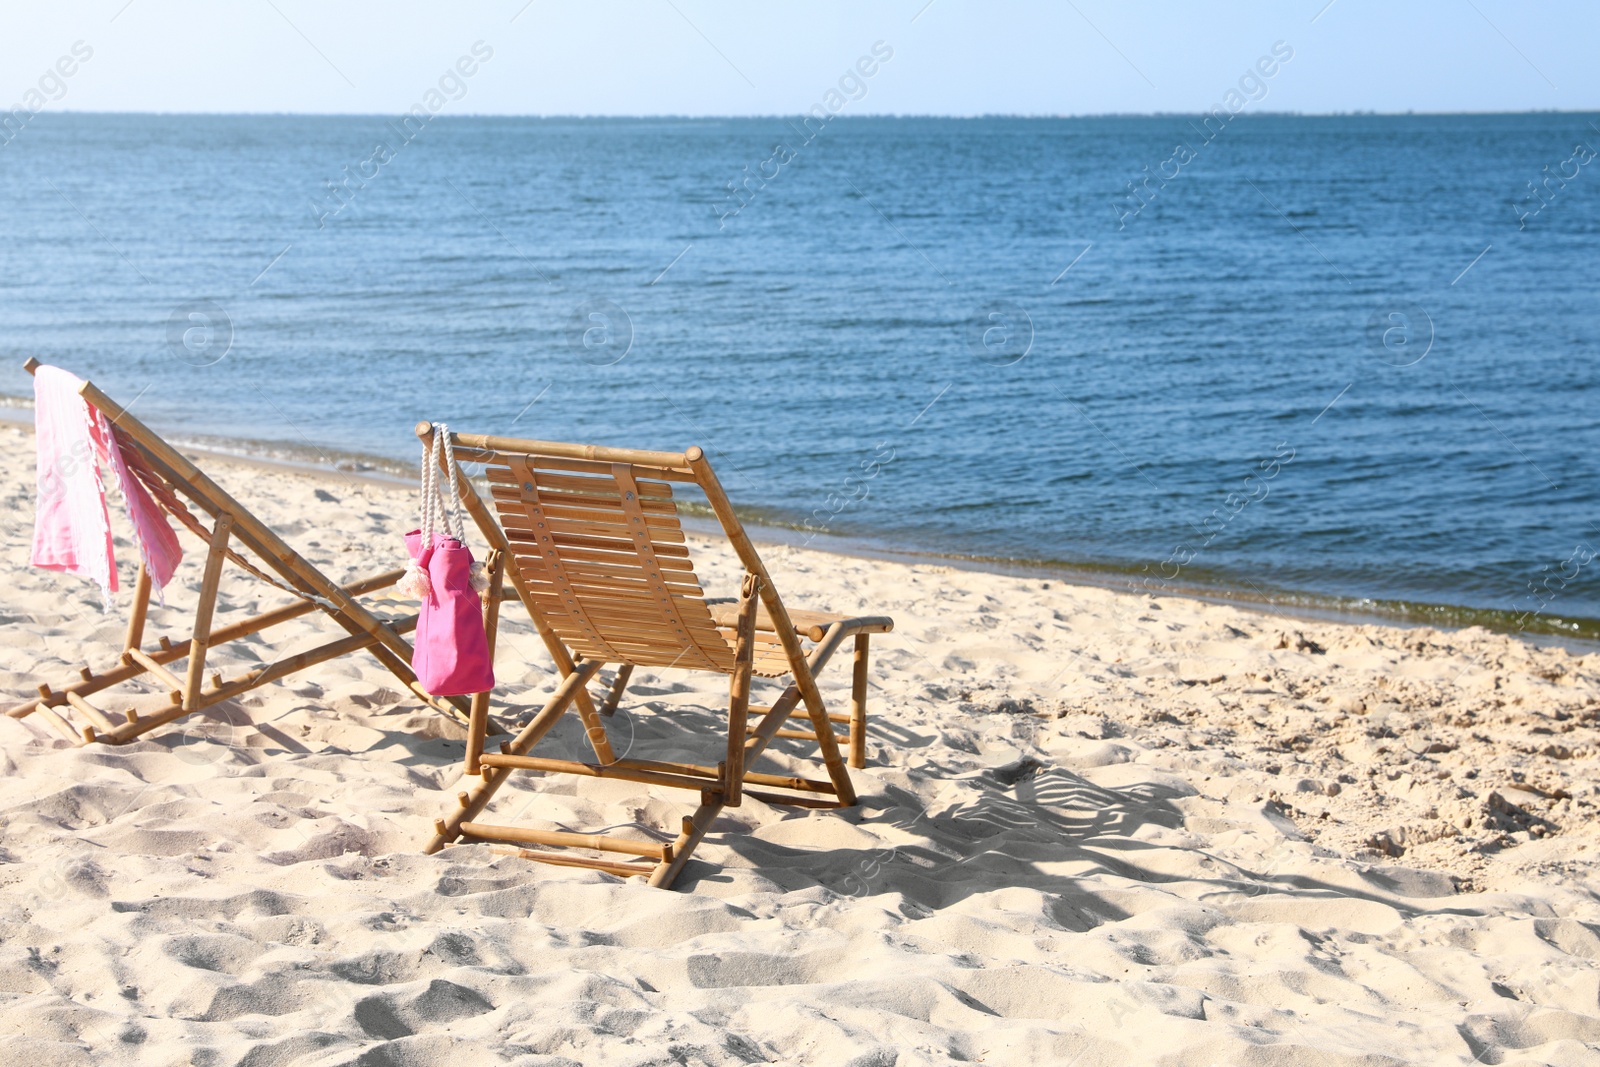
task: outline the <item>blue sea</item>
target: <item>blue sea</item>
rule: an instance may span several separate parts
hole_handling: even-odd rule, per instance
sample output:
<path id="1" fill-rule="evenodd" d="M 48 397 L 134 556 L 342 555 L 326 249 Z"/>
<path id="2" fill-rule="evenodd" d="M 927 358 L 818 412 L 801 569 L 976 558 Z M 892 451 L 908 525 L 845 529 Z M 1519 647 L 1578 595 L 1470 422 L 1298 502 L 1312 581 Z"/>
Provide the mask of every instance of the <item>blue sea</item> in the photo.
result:
<path id="1" fill-rule="evenodd" d="M 1600 119 L 1582 114 L 1303 117 L 1243 114 L 1220 126 L 1193 116 L 1061 119 L 836 118 L 817 130 L 796 119 L 612 120 L 439 117 L 419 132 L 390 118 L 45 114 L 0 146 L 5 213 L 0 256 L 0 393 L 29 394 L 21 362 L 32 355 L 92 378 L 162 432 L 321 461 L 414 462 L 413 422 L 424 417 L 467 431 L 669 448 L 705 446 L 738 504 L 800 541 L 942 555 L 1132 586 L 1539 633 L 1600 634 L 1597 236 L 1600 232 Z"/>

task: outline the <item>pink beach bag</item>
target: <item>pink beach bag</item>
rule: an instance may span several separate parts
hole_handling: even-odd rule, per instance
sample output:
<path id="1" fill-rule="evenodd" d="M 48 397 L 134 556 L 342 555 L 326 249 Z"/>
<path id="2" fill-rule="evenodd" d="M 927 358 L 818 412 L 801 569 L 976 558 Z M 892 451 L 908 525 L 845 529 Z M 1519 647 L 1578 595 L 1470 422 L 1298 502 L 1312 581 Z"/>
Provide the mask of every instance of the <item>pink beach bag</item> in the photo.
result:
<path id="1" fill-rule="evenodd" d="M 481 564 L 476 563 L 465 542 L 459 491 L 459 476 L 448 441 L 449 429 L 443 424 L 434 424 L 433 449 L 424 453 L 421 480 L 421 528 L 403 535 L 412 564 L 399 586 L 402 593 L 418 597 L 421 602 L 411 665 L 424 689 L 434 696 L 467 695 L 492 690 L 495 680 L 483 623 L 481 595 L 488 583 Z M 450 506 L 446 505 L 438 479 L 441 458 L 448 470 Z M 436 519 L 444 529 L 436 529 Z"/>

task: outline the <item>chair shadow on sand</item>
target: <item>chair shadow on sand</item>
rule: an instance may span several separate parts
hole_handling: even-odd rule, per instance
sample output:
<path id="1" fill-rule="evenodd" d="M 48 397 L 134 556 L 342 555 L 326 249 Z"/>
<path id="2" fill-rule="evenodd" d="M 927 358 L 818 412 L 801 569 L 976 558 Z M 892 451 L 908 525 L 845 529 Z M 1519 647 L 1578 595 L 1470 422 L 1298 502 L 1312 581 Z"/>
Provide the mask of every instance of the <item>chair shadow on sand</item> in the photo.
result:
<path id="1" fill-rule="evenodd" d="M 1082 931 L 1132 915 L 1116 899 L 1165 884 L 1186 883 L 1182 898 L 1224 907 L 1261 897 L 1303 903 L 1338 899 L 1368 901 L 1395 908 L 1403 914 L 1477 914 L 1472 906 L 1407 906 L 1405 872 L 1369 871 L 1364 875 L 1372 890 L 1275 869 L 1279 864 L 1268 854 L 1264 870 L 1253 870 L 1212 854 L 1199 845 L 1138 839 L 1142 827 L 1182 830 L 1186 819 L 1176 801 L 1194 791 L 1150 782 L 1114 789 L 1098 785 L 1067 768 L 1026 758 L 1005 766 L 951 777 L 947 783 L 966 786 L 966 795 L 935 809 L 907 790 L 892 785 L 861 797 L 855 825 L 869 831 L 894 830 L 884 837 L 914 841 L 880 848 L 810 848 L 753 837 L 732 811 L 715 825 L 707 842 L 738 857 L 758 873 L 792 892 L 818 886 L 845 896 L 900 893 L 902 909 L 913 915 L 944 909 L 972 895 L 1016 886 L 1046 893 L 1051 917 L 1067 930 Z M 670 715 L 639 715 L 638 737 L 654 746 L 694 748 L 712 713 L 678 706 Z M 691 863 L 678 886 L 684 890 L 729 879 L 713 862 Z M 772 750 L 803 758 L 809 754 L 803 742 Z M 1419 892 L 1412 886 L 1410 896 L 1453 898 L 1436 887 Z M 893 728 L 877 720 L 870 727 L 880 741 Z M 1106 880 L 1126 883 L 1107 892 Z"/>
<path id="2" fill-rule="evenodd" d="M 1185 819 L 1176 801 L 1193 791 L 1149 782 L 1116 789 L 1098 785 L 1069 769 L 1028 758 L 1000 767 L 952 775 L 944 781 L 964 794 L 936 809 L 897 785 L 864 795 L 848 819 L 853 825 L 903 843 L 875 848 L 792 845 L 752 836 L 738 809 L 727 809 L 711 828 L 707 843 L 740 859 L 746 867 L 790 892 L 820 887 L 845 897 L 899 893 L 902 910 L 915 916 L 941 910 L 976 894 L 1017 886 L 1047 894 L 1050 916 L 1066 930 L 1083 931 L 1133 914 L 1114 899 L 1167 883 L 1188 883 L 1184 897 L 1205 905 L 1268 896 L 1305 901 L 1346 899 L 1374 901 L 1409 913 L 1475 913 L 1471 907 L 1408 908 L 1395 899 L 1402 886 L 1380 871 L 1368 872 L 1372 893 L 1298 874 L 1244 868 L 1195 846 L 1138 839 L 1141 828 L 1182 829 Z M 717 712 L 698 704 L 665 706 L 652 697 L 680 695 L 680 686 L 641 689 L 644 700 L 625 705 L 607 725 L 618 751 L 646 751 L 655 759 L 699 758 L 721 726 Z M 174 749 L 203 738 L 257 749 L 245 736 L 254 731 L 266 741 L 263 756 L 276 747 L 300 757 L 311 753 L 271 722 L 255 723 L 245 711 L 226 705 L 198 718 L 196 731 L 150 739 Z M 387 725 L 382 711 L 361 721 L 385 737 L 374 746 L 393 758 L 395 744 L 412 751 L 398 762 L 417 769 L 455 762 L 460 743 L 433 738 L 420 751 L 415 731 Z M 591 758 L 580 722 L 571 717 L 549 733 L 541 747 L 569 758 Z M 677 889 L 685 891 L 731 879 L 721 862 L 697 859 L 686 866 Z M 908 749 L 932 744 L 934 740 L 877 720 L 870 725 L 874 737 Z M 768 751 L 796 770 L 805 767 L 816 746 L 804 741 L 778 741 Z M 537 710 L 538 701 L 531 695 L 498 711 L 508 724 Z M 834 818 L 833 813 L 794 811 L 791 819 Z M 523 802 L 536 817 L 538 790 L 528 789 Z M 1108 893 L 1106 879 L 1126 883 Z"/>
<path id="3" fill-rule="evenodd" d="M 972 894 L 1017 884 L 1073 898 L 1061 905 L 1063 924 L 1080 930 L 1118 916 L 1104 904 L 1083 898 L 1076 877 L 1042 867 L 1091 862 L 1100 870 L 1134 880 L 1168 880 L 1116 854 L 1146 848 L 1132 836 L 1147 823 L 1176 829 L 1184 819 L 1172 800 L 1184 793 L 1149 784 L 1121 790 L 1105 789 L 1067 770 L 1028 761 L 950 779 L 971 786 L 971 797 L 933 813 L 911 792 L 892 786 L 862 799 L 846 818 L 865 829 L 894 828 L 893 838 L 914 835 L 921 843 L 876 849 L 809 847 L 753 838 L 738 809 L 726 810 L 713 826 L 707 841 L 745 861 L 744 865 L 791 891 L 820 886 L 844 895 L 898 891 L 915 907 L 937 910 Z M 647 699 L 620 710 L 609 726 L 614 746 L 667 760 L 698 758 L 721 726 L 714 711 L 696 704 L 666 707 L 647 697 L 678 692 L 670 688 L 640 691 Z M 579 723 L 567 721 L 543 742 L 571 758 L 589 758 Z M 778 741 L 768 750 L 794 773 L 804 773 L 816 746 L 806 741 Z M 936 742 L 878 719 L 870 724 L 873 738 L 904 748 L 919 748 Z M 719 864 L 696 859 L 684 870 L 679 889 L 729 880 Z M 1098 917 L 1094 922 L 1073 915 L 1072 908 L 1090 907 Z M 806 819 L 808 812 L 795 809 L 792 818 Z M 826 809 L 813 815 L 825 819 L 833 817 Z"/>

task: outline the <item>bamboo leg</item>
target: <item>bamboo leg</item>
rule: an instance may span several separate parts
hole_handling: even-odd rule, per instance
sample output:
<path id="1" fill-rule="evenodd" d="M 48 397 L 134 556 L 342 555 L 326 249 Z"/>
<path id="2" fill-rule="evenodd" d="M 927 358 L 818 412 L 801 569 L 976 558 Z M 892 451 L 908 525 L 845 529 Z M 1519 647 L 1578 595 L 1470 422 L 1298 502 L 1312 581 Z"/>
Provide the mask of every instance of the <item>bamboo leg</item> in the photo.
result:
<path id="1" fill-rule="evenodd" d="M 840 752 L 837 740 L 815 682 L 802 658 L 795 667 L 796 683 L 805 702 L 826 769 L 834 783 L 842 804 L 847 807 L 856 803 L 856 796 L 845 761 Z"/>
<path id="2" fill-rule="evenodd" d="M 848 770 L 839 755 L 838 736 L 833 731 L 829 716 L 825 712 L 819 716 L 815 708 L 807 706 L 804 711 L 812 725 L 812 731 L 802 736 L 818 743 L 841 807 L 856 804 L 856 795 L 849 780 Z M 794 681 L 772 705 L 752 737 L 746 743 L 746 766 L 750 765 L 780 731 L 791 714 L 800 715 L 793 710 L 804 701 L 804 687 L 797 671 Z M 842 622 L 831 625 L 802 666 L 811 680 L 822 670 L 847 635 Z M 842 777 L 845 789 L 839 788 Z"/>
<path id="3" fill-rule="evenodd" d="M 725 802 L 729 807 L 741 806 L 744 775 L 745 738 L 753 664 L 753 648 L 760 580 L 756 574 L 747 574 L 743 580 L 736 625 L 734 670 L 730 676 L 730 693 L 727 755 L 724 765 L 723 787 Z"/>
<path id="4" fill-rule="evenodd" d="M 856 796 L 847 768 L 827 719 L 827 711 L 793 623 L 766 570 L 723 489 L 700 448 L 696 446 L 685 451 L 684 456 L 746 570 L 761 577 L 760 594 L 789 662 L 795 683 L 806 706 L 817 734 L 821 754 L 842 804 L 847 806 L 855 804 Z"/>
<path id="5" fill-rule="evenodd" d="M 648 885 L 658 888 L 669 888 L 688 860 L 694 849 L 703 838 L 723 806 L 720 798 L 704 801 L 693 815 L 684 818 L 681 833 L 671 847 L 672 851 L 671 858 L 663 860 L 649 876 Z"/>
<path id="6" fill-rule="evenodd" d="M 142 561 L 138 569 L 132 605 L 124 643 L 125 650 L 141 646 L 151 591 L 151 579 Z"/>
<path id="7" fill-rule="evenodd" d="M 572 674 L 565 678 L 545 706 L 514 740 L 503 745 L 507 752 L 520 755 L 537 743 L 555 724 L 602 665 L 599 661 L 580 661 Z M 428 854 L 436 853 L 459 836 L 461 823 L 477 818 L 510 774 L 511 770 L 488 768 L 481 774 L 479 783 L 468 792 L 461 795 L 458 807 L 448 818 L 435 821 L 435 833 L 423 850 Z"/>
<path id="8" fill-rule="evenodd" d="M 186 712 L 196 710 L 201 695 L 208 642 L 226 547 L 234 521 L 228 513 L 222 513 L 216 518 L 203 575 L 203 580 L 195 613 L 185 682 L 183 689 L 182 706 Z"/>
<path id="9" fill-rule="evenodd" d="M 544 736 L 565 710 L 568 702 L 576 700 L 576 695 L 588 681 L 604 665 L 599 661 L 580 661 L 577 665 L 574 674 L 563 680 L 544 709 L 528 723 L 512 742 L 502 743 L 502 752 L 513 754 L 524 754 Z"/>
<path id="10" fill-rule="evenodd" d="M 585 733 L 597 758 L 601 764 L 612 764 L 616 759 L 603 723 L 591 702 L 579 702 L 576 707 L 585 727 Z"/>
<path id="11" fill-rule="evenodd" d="M 490 583 L 484 597 L 484 626 L 489 659 L 493 664 L 497 637 L 498 618 L 506 553 L 496 549 L 491 551 L 488 566 Z M 476 775 L 480 774 L 479 759 L 482 753 L 487 726 L 490 691 L 484 691 L 472 697 L 465 758 L 465 775 Z"/>
<path id="12" fill-rule="evenodd" d="M 862 632 L 856 635 L 852 668 L 852 687 L 849 714 L 849 765 L 854 768 L 863 768 L 866 764 L 866 705 L 868 682 L 868 657 L 869 633 Z"/>
<path id="13" fill-rule="evenodd" d="M 612 717 L 616 711 L 635 665 L 627 663 L 620 665 L 611 687 L 605 700 L 599 709 L 599 714 L 606 719 Z"/>

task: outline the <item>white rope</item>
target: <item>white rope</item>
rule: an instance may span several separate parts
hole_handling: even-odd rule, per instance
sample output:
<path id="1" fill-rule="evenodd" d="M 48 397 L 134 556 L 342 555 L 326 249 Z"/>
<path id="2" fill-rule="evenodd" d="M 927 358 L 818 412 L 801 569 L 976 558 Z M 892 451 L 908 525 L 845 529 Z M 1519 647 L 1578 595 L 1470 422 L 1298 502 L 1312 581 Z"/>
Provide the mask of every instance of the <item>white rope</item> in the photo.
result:
<path id="1" fill-rule="evenodd" d="M 422 460 L 421 477 L 421 518 L 419 523 L 423 546 L 432 546 L 439 532 L 446 536 L 466 544 L 465 526 L 461 503 L 460 475 L 454 457 L 454 449 L 448 443 L 450 429 L 445 423 L 433 423 L 434 434 L 431 451 L 425 450 Z M 445 499 L 445 491 L 438 481 L 441 463 L 445 468 L 449 485 L 449 504 Z"/>
<path id="2" fill-rule="evenodd" d="M 439 441 L 436 433 L 431 450 L 425 448 L 421 457 L 420 480 L 420 519 L 419 524 L 421 544 L 424 549 L 431 547 L 433 540 L 435 515 L 437 509 L 435 476 L 437 468 Z"/>
<path id="3" fill-rule="evenodd" d="M 441 524 L 443 536 L 454 539 L 465 546 L 466 534 L 461 499 L 461 478 L 454 456 L 454 449 L 449 440 L 450 430 L 445 423 L 431 423 L 433 434 L 432 447 L 424 449 L 420 474 L 420 511 L 419 534 L 422 551 L 433 547 Z M 425 596 L 428 588 L 427 574 L 414 561 L 400 584 L 400 591 L 407 596 Z M 471 566 L 471 582 L 474 589 L 481 594 L 488 588 L 488 577 L 483 562 L 474 561 Z M 444 491 L 439 482 L 439 470 L 442 463 L 448 478 L 450 490 L 450 504 L 445 504 Z"/>
<path id="4" fill-rule="evenodd" d="M 436 425 L 435 444 L 442 448 L 451 488 L 450 501 L 450 508 L 445 514 L 447 528 L 453 523 L 451 535 L 464 544 L 466 540 L 464 518 L 462 511 L 460 477 L 454 456 L 454 448 L 449 444 L 450 430 L 446 424 L 441 423 Z"/>

